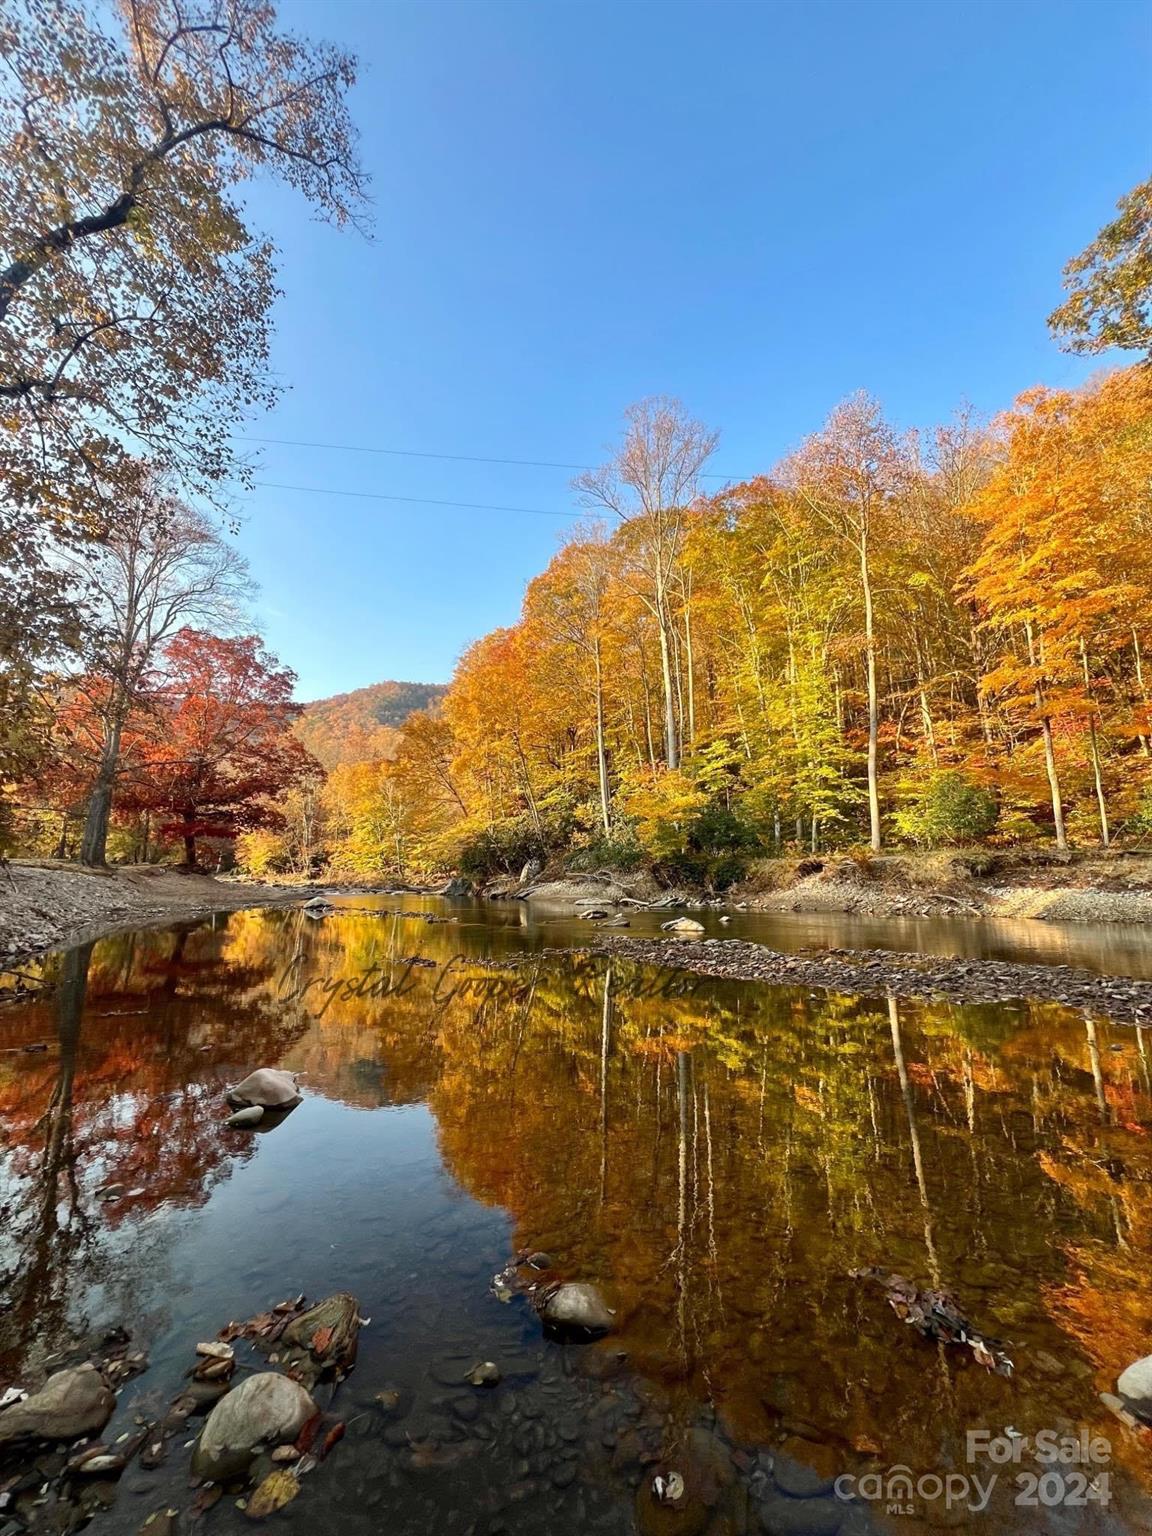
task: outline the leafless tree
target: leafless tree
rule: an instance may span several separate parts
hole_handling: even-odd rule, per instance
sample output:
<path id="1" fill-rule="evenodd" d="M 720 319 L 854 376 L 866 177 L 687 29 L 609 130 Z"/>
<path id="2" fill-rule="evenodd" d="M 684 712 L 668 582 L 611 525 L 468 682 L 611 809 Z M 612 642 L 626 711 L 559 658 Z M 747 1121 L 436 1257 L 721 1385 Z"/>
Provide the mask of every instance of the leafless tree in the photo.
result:
<path id="1" fill-rule="evenodd" d="M 234 627 L 252 590 L 245 563 L 237 550 L 210 520 L 145 479 L 101 540 L 78 557 L 65 555 L 93 619 L 84 675 L 78 685 L 86 690 L 99 730 L 96 768 L 81 846 L 81 862 L 94 866 L 105 865 L 108 825 L 120 763 L 122 734 L 130 712 L 141 703 L 161 647 L 182 627 L 193 624 L 226 630 Z"/>
<path id="2" fill-rule="evenodd" d="M 611 801 L 605 719 L 604 638 L 608 622 L 608 598 L 616 555 L 603 524 L 598 523 L 591 529 L 583 528 L 578 539 L 568 545 L 549 571 L 549 580 L 534 584 L 529 591 L 525 611 L 539 620 L 550 635 L 590 662 L 601 824 L 605 838 L 611 835 Z"/>
<path id="3" fill-rule="evenodd" d="M 689 416 L 679 400 L 657 395 L 627 408 L 623 441 L 614 456 L 603 467 L 583 473 L 573 482 L 585 506 L 603 509 L 634 528 L 637 567 L 642 579 L 636 590 L 656 621 L 660 644 L 664 713 L 665 762 L 669 771 L 679 767 L 680 736 L 673 671 L 673 620 L 670 597 L 683 546 L 686 513 L 697 496 L 701 472 L 715 449 L 719 435 Z"/>
<path id="4" fill-rule="evenodd" d="M 868 791 L 871 849 L 878 853 L 883 845 L 879 786 L 879 704 L 874 572 L 875 546 L 886 519 L 889 523 L 909 475 L 910 442 L 899 437 L 884 419 L 878 402 L 861 391 L 841 403 L 831 414 L 822 431 L 810 437 L 782 469 L 782 480 L 792 488 L 817 524 L 854 553 L 858 563 L 863 612 L 868 714 Z"/>

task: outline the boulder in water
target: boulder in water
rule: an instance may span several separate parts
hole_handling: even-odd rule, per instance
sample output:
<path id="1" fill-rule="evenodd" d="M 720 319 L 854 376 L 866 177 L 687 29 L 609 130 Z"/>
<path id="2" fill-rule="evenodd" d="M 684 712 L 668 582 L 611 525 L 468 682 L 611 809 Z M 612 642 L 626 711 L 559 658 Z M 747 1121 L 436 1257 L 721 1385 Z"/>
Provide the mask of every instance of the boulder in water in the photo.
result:
<path id="1" fill-rule="evenodd" d="M 252 1072 L 238 1084 L 228 1089 L 227 1097 L 230 1103 L 239 1106 L 259 1106 L 265 1109 L 285 1109 L 300 1103 L 302 1097 L 298 1088 L 296 1075 L 280 1069 L 261 1068 Z"/>
<path id="2" fill-rule="evenodd" d="M 221 1483 L 243 1476 L 257 1452 L 295 1440 L 304 1426 L 319 1410 L 304 1386 L 272 1371 L 248 1377 L 217 1403 L 208 1418 L 193 1455 L 192 1466 L 193 1475 Z"/>
<path id="3" fill-rule="evenodd" d="M 0 1412 L 0 1445 L 26 1439 L 64 1441 L 95 1433 L 102 1429 L 112 1415 L 116 1399 L 100 1372 L 90 1363 L 64 1370 L 51 1377 L 41 1390 Z"/>
<path id="4" fill-rule="evenodd" d="M 599 1290 L 591 1284 L 579 1282 L 567 1282 L 545 1291 L 537 1302 L 538 1311 L 545 1324 L 561 1332 L 606 1333 L 614 1327 L 614 1314 L 607 1306 Z"/>
<path id="5" fill-rule="evenodd" d="M 686 917 L 680 917 L 672 920 L 661 925 L 662 930 L 676 935 L 689 936 L 701 935 L 705 932 L 704 926 L 696 920 Z"/>
<path id="6" fill-rule="evenodd" d="M 1120 1376 L 1117 1383 L 1117 1392 L 1129 1407 L 1145 1419 L 1152 1422 L 1152 1355 L 1133 1362 Z"/>

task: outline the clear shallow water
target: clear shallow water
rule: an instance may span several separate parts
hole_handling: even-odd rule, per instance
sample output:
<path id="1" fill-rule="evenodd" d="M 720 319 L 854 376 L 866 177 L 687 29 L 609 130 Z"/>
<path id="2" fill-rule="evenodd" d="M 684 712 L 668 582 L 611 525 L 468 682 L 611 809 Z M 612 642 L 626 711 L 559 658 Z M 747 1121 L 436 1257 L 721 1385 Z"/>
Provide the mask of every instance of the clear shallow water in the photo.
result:
<path id="1" fill-rule="evenodd" d="M 542 959 L 514 972 L 484 972 L 480 957 L 584 939 L 589 925 L 559 915 L 522 927 L 523 908 L 469 908 L 405 898 L 379 904 L 454 920 L 345 912 L 316 923 L 293 911 L 254 912 L 113 939 L 49 963 L 62 984 L 53 998 L 0 1011 L 0 1386 L 78 1340 L 120 1323 L 150 1352 L 150 1370 L 126 1387 L 106 1439 L 161 1411 L 178 1392 L 196 1342 L 290 1294 L 353 1290 L 366 1317 L 357 1368 L 333 1402 L 349 1433 L 276 1522 L 303 1532 L 679 1532 L 647 1494 L 653 1471 L 719 1458 L 728 1471 L 697 1529 L 721 1536 L 760 1530 L 864 1529 L 1113 1532 L 1152 1529 L 1146 1455 L 1097 1402 L 1129 1361 L 1152 1350 L 1152 1040 L 1048 1006 L 956 1007 L 853 1000 L 641 970 L 620 962 Z M 1112 1508 L 1019 1508 L 1010 1473 L 984 1513 L 945 1516 L 929 1499 L 901 1517 L 828 1499 L 819 1478 L 904 1465 L 917 1474 L 965 1470 L 965 1432 L 1012 1427 L 1026 1435 L 1088 1427 L 1112 1441 Z M 594 1347 L 548 1343 L 524 1301 L 500 1304 L 488 1280 L 518 1248 L 545 1248 L 564 1277 L 598 1282 L 619 1314 L 618 1332 Z M 963 1350 L 925 1343 L 848 1270 L 872 1263 L 955 1290 L 975 1325 L 1011 1343 L 1013 1380 L 988 1375 Z M 225 1085 L 262 1063 L 305 1073 L 306 1102 L 268 1135 L 223 1131 Z M 179 1436 L 160 1471 L 128 1470 L 99 1529 L 133 1533 L 156 1507 L 188 1508 L 187 1453 Z M 716 930 L 794 948 L 819 940 L 847 945 L 846 920 L 756 916 Z M 506 1381 L 483 1395 L 458 1384 L 478 1359 L 500 1362 Z M 250 1528 L 229 1497 L 205 1516 L 204 1529 Z M 987 935 L 988 924 L 935 925 L 938 945 Z M 375 1396 L 395 1387 L 401 1407 L 385 1414 Z M 95 1198 L 108 1183 L 126 1190 L 116 1203 Z M 909 948 L 910 920 L 889 941 Z"/>
<path id="2" fill-rule="evenodd" d="M 1152 939 L 1147 925 L 1111 923 L 1050 923 L 1034 919 L 880 918 L 834 913 L 728 912 L 729 922 L 721 924 L 719 911 L 692 909 L 690 915 L 703 923 L 709 935 L 746 939 L 786 952 L 833 947 L 919 952 L 1006 961 L 1070 965 L 1098 973 L 1152 979 Z M 438 898 L 353 896 L 332 897 L 338 907 L 451 913 L 458 930 L 483 953 L 587 943 L 596 926 L 575 917 L 570 906 L 515 901 L 491 903 L 445 902 Z M 640 937 L 654 936 L 675 912 L 626 909 L 630 934 Z"/>

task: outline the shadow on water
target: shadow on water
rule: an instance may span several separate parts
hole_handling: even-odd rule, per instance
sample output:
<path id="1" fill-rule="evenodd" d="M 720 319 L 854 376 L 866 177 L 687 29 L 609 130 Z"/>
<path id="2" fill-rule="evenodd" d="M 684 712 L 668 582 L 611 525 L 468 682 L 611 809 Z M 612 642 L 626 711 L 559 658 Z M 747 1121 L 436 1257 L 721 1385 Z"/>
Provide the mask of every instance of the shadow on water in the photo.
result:
<path id="1" fill-rule="evenodd" d="M 620 960 L 540 959 L 514 971 L 486 971 L 481 960 L 587 928 L 568 919 L 522 928 L 518 914 L 409 904 L 415 914 L 341 912 L 320 922 L 280 909 L 113 938 L 52 960 L 53 994 L 0 1010 L 0 1384 L 34 1377 L 63 1354 L 121 1323 L 150 1354 L 150 1370 L 123 1389 L 108 1438 L 159 1412 L 178 1391 L 195 1342 L 293 1292 L 354 1291 L 367 1318 L 357 1369 L 335 1399 L 348 1435 L 278 1520 L 301 1531 L 364 1532 L 669 1532 L 930 1530 L 940 1522 L 992 1532 L 1148 1530 L 1147 1450 L 1099 1404 L 1123 1367 L 1152 1348 L 1152 1046 L 1145 1031 L 1097 1023 L 1051 1005 L 951 1006 L 861 1000 L 652 972 Z M 967 1463 L 967 1431 L 1093 1433 L 1109 1438 L 1112 1503 L 1018 1506 L 1017 1468 Z M 596 1282 L 616 1310 L 616 1331 L 597 1345 L 548 1342 L 523 1298 L 502 1305 L 488 1283 L 519 1248 L 546 1250 L 559 1276 Z M 926 1342 L 850 1271 L 872 1264 L 956 1293 L 975 1326 L 1006 1342 L 1017 1368 L 1010 1380 L 983 1370 L 969 1349 Z M 911 1514 L 833 1498 L 831 1478 L 882 1472 L 898 1464 L 921 1476 L 1000 1471 L 987 1510 L 958 1517 L 915 1489 Z M 305 1103 L 266 1136 L 226 1130 L 225 1086 L 260 1064 L 303 1073 Z M 157 1471 L 129 1468 L 100 1529 L 134 1533 L 152 1508 L 189 1505 L 185 1450 Z M 700 1497 L 690 1520 L 651 1499 L 652 1476 L 684 1467 Z M 483 1394 L 462 1384 L 470 1365 L 490 1358 L 502 1367 L 503 1385 Z M 247 1526 L 231 1497 L 205 1517 L 219 1531 Z"/>

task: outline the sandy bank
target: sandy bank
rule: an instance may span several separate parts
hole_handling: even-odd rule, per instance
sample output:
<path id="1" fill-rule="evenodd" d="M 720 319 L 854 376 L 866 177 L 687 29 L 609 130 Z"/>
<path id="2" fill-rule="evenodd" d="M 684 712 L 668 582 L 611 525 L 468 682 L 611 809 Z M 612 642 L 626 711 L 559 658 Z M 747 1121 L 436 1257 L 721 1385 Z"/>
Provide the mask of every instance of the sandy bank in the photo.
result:
<path id="1" fill-rule="evenodd" d="M 130 866 L 104 871 L 86 870 L 73 865 L 45 862 L 14 862 L 0 873 L 0 966 L 66 944 L 82 942 L 119 929 L 212 912 L 301 900 L 303 892 L 272 886 L 226 882 L 164 866 Z"/>

